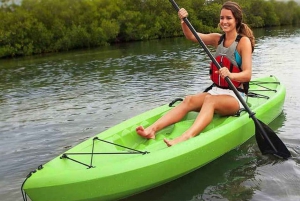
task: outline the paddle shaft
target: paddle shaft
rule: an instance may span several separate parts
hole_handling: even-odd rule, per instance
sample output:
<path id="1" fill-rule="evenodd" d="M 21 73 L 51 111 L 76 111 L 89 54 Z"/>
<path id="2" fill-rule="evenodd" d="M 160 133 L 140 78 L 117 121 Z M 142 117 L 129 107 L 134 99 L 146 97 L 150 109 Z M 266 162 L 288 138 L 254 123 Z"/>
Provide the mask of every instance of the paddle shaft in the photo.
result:
<path id="1" fill-rule="evenodd" d="M 227 75 L 224 79 L 228 84 L 230 88 L 235 94 L 246 110 L 249 114 L 249 115 L 253 120 L 255 124 L 255 125 L 259 127 L 259 129 L 263 135 L 263 136 L 268 142 L 272 148 L 277 154 L 278 152 L 278 151 L 271 141 L 259 121 L 256 119 L 255 115 L 256 114 L 252 112 L 247 104 L 241 96 L 237 89 L 236 88 L 233 84 L 228 76 Z M 216 66 L 219 69 L 221 69 L 221 67 L 202 40 L 199 36 L 194 28 L 186 17 L 183 19 L 185 23 L 191 31 L 199 43 L 205 51 L 212 61 Z M 177 11 L 177 13 L 180 9 L 176 2 L 173 0 L 169 0 L 173 6 Z"/>

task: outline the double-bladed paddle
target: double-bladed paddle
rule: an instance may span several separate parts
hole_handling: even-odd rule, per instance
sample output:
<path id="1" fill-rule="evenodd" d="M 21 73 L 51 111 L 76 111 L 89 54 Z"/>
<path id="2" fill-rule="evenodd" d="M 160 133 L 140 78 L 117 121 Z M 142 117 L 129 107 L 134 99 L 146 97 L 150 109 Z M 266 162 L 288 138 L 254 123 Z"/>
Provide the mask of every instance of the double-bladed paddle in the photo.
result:
<path id="1" fill-rule="evenodd" d="M 261 121 L 259 120 L 255 117 L 255 113 L 252 112 L 233 84 L 228 76 L 224 78 L 225 80 L 238 98 L 244 107 L 247 112 L 249 113 L 249 117 L 254 121 L 255 127 L 255 135 L 258 146 L 262 154 L 272 154 L 278 157 L 286 159 L 290 157 L 291 155 L 286 146 L 285 145 L 275 133 L 274 131 Z M 218 69 L 222 69 L 220 65 L 216 60 L 197 33 L 187 18 L 183 18 L 183 19 L 185 23 L 191 31 L 199 43 L 216 66 Z M 169 0 L 177 11 L 177 13 L 180 9 L 176 2 L 173 0 Z"/>

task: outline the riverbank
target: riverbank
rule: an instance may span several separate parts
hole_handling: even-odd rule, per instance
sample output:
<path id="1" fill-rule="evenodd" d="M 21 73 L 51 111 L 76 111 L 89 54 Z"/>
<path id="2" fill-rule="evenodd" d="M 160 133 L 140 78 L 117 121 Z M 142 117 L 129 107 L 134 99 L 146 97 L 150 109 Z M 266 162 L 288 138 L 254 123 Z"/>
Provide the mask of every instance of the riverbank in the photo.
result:
<path id="1" fill-rule="evenodd" d="M 169 1 L 113 0 L 83 0 L 79 1 L 67 0 L 63 1 L 57 0 L 43 0 L 39 1 L 23 0 L 21 4 L 3 4 L 0 8 L 0 58 L 7 58 L 57 52 L 63 52 L 78 49 L 86 49 L 111 45 L 113 44 L 132 41 L 141 41 L 182 36 L 182 31 L 180 26 L 180 22 L 176 13 Z M 300 20 L 300 6 L 293 1 L 286 2 L 268 1 L 261 0 L 253 1 L 247 1 L 237 0 L 243 9 L 244 13 L 244 22 L 249 24 L 251 28 L 299 24 Z M 178 4 L 182 7 L 186 8 L 190 13 L 189 18 L 196 30 L 206 33 L 220 31 L 217 27 L 221 5 L 218 1 L 207 1 L 203 0 L 195 2 L 188 0 L 179 0 Z"/>

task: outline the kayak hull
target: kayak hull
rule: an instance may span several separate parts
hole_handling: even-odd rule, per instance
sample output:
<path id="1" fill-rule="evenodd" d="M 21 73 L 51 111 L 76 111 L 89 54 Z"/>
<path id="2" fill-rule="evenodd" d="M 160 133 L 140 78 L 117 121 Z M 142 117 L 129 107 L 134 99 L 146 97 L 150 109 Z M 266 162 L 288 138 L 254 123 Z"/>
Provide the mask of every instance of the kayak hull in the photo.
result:
<path id="1" fill-rule="evenodd" d="M 155 139 L 148 140 L 136 135 L 135 128 L 140 125 L 148 126 L 171 109 L 168 105 L 164 105 L 125 121 L 83 142 L 59 156 L 45 164 L 25 181 L 23 188 L 32 201 L 75 200 L 117 200 L 150 189 L 178 178 L 203 166 L 242 144 L 255 134 L 255 125 L 247 112 L 241 112 L 240 116 L 222 117 L 216 114 L 212 122 L 200 135 L 171 147 L 167 147 L 163 141 L 164 137 L 170 139 L 177 137 L 191 126 L 198 113 L 194 112 L 188 113 L 181 121 L 158 132 Z M 284 86 L 273 76 L 255 79 L 249 89 L 269 98 L 248 97 L 247 103 L 257 118 L 267 124 L 274 120 L 282 111 L 286 90 Z M 270 89 L 267 91 L 260 91 L 266 88 Z"/>

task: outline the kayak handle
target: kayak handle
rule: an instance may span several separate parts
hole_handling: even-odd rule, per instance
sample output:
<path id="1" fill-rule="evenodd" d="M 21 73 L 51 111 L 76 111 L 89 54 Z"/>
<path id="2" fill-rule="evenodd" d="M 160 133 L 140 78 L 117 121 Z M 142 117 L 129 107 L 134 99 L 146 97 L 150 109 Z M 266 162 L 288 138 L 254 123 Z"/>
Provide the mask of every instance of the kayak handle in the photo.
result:
<path id="1" fill-rule="evenodd" d="M 173 107 L 174 104 L 178 101 L 183 101 L 183 99 L 181 98 L 178 98 L 174 99 L 170 104 L 169 102 L 169 107 Z"/>

